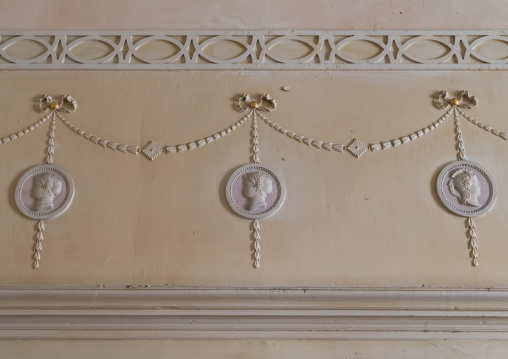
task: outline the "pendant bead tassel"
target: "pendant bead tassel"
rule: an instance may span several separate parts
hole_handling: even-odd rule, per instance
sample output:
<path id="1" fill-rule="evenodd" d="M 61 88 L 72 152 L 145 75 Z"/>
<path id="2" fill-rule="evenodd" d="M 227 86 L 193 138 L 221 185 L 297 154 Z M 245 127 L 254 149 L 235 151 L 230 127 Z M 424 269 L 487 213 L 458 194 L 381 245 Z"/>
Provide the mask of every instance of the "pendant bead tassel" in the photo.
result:
<path id="1" fill-rule="evenodd" d="M 457 148 L 459 152 L 458 155 L 458 159 L 461 160 L 467 160 L 464 144 L 462 136 L 462 132 L 458 114 L 457 108 L 455 105 L 454 108 L 455 130 L 456 134 Z"/>
<path id="2" fill-rule="evenodd" d="M 252 137 L 251 143 L 252 147 L 251 146 L 252 162 L 255 163 L 260 163 L 259 152 L 258 132 L 257 119 L 255 113 L 252 119 L 252 129 L 251 133 Z"/>
<path id="3" fill-rule="evenodd" d="M 53 112 L 52 120 L 50 126 L 50 130 L 48 136 L 49 137 L 48 142 L 47 154 L 48 154 L 46 158 L 46 164 L 53 164 L 54 147 L 55 141 L 55 130 L 56 124 L 55 115 Z"/>
<path id="4" fill-rule="evenodd" d="M 469 245 L 472 261 L 472 263 L 474 267 L 478 267 L 479 266 L 478 257 L 478 246 L 476 241 L 477 237 L 475 230 L 476 228 L 472 218 L 468 218 L 467 221 L 468 234 L 468 238 L 470 239 Z"/>
<path id="5" fill-rule="evenodd" d="M 260 225 L 258 220 L 254 220 L 253 223 L 253 235 L 254 241 L 253 245 L 254 253 L 253 255 L 254 259 L 254 268 L 257 268 L 256 269 L 260 267 L 260 238 L 261 240 L 260 231 Z"/>
<path id="6" fill-rule="evenodd" d="M 252 133 L 251 131 L 252 139 L 251 141 L 252 147 L 251 151 L 252 155 L 252 163 L 260 163 L 259 154 L 259 150 L 258 131 L 256 111 L 254 107 L 252 119 Z M 253 246 L 254 252 L 253 256 L 254 258 L 254 268 L 260 268 L 260 238 L 261 240 L 260 231 L 260 226 L 259 222 L 256 218 L 253 222 L 253 233 L 254 241 Z"/>
<path id="7" fill-rule="evenodd" d="M 45 229 L 45 227 L 44 220 L 40 220 L 37 225 L 36 236 L 36 241 L 34 246 L 33 263 L 33 268 L 35 269 L 39 269 L 39 263 L 41 258 L 42 246 L 42 242 L 44 239 L 43 233 Z"/>

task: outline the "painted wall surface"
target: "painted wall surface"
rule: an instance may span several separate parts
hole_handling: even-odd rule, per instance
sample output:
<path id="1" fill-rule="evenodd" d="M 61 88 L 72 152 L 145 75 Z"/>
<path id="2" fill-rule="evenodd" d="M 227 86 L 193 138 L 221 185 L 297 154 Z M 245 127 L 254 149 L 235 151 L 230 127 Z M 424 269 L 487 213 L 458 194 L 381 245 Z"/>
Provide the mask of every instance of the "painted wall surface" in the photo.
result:
<path id="1" fill-rule="evenodd" d="M 30 167 L 43 162 L 48 125 L 1 147 L 0 158 L 3 164 L 0 189 L 6 197 L 2 219 L 3 241 L 0 264 L 1 282 L 6 285 L 120 285 L 124 284 L 246 286 L 380 286 L 505 287 L 507 279 L 503 269 L 508 246 L 503 239 L 503 220 L 508 206 L 502 185 L 508 174 L 505 164 L 506 143 L 465 121 L 462 127 L 468 158 L 489 168 L 501 188 L 493 211 L 476 221 L 481 267 L 471 268 L 464 219 L 449 213 L 439 204 L 434 185 L 439 169 L 456 158 L 453 118 L 417 140 L 396 148 L 366 154 L 358 160 L 350 154 L 318 150 L 292 140 L 259 123 L 260 161 L 278 169 L 287 181 L 287 201 L 278 214 L 262 222 L 262 257 L 260 270 L 252 269 L 250 221 L 233 214 L 224 199 L 225 182 L 234 169 L 250 161 L 249 122 L 225 137 L 202 148 L 176 154 L 164 154 L 152 162 L 141 154 L 137 157 L 107 150 L 78 136 L 59 122 L 56 129 L 55 163 L 67 169 L 74 178 L 77 193 L 70 209 L 57 219 L 47 221 L 40 271 L 33 271 L 30 260 L 35 221 L 26 218 L 14 207 L 13 192 L 18 178 Z M 8 134 L 28 125 L 42 116 L 32 109 L 32 101 L 42 94 L 70 93 L 79 101 L 78 111 L 64 116 L 88 133 L 121 143 L 146 145 L 151 139 L 162 145 L 191 142 L 222 130 L 242 117 L 232 109 L 233 97 L 242 93 L 270 93 L 278 100 L 278 109 L 270 115 L 271 120 L 294 132 L 315 139 L 348 144 L 354 137 L 368 143 L 397 138 L 428 126 L 445 112 L 432 107 L 431 96 L 439 89 L 470 89 L 480 98 L 481 106 L 471 114 L 497 129 L 503 129 L 503 100 L 507 95 L 503 85 L 508 80 L 503 72 L 420 73 L 416 72 L 250 72 L 246 73 L 186 72 L 46 72 L 2 72 L 1 106 L 4 110 L 3 133 Z M 289 85 L 290 92 L 280 90 Z"/>
<path id="2" fill-rule="evenodd" d="M 267 341 L 198 341 L 73 341 L 62 342 L 48 341 L 22 341 L 5 343 L 0 358 L 43 358 L 66 359 L 70 357 L 87 359 L 93 354 L 106 359 L 121 357 L 127 359 L 136 359 L 142 357 L 147 357 L 155 359 L 178 358 L 198 359 L 203 357 L 212 358 L 265 358 L 270 359 L 289 358 L 305 359 L 315 357 L 335 359 L 351 358 L 356 359 L 382 359 L 386 358 L 403 359 L 411 358 L 422 359 L 443 359 L 454 358 L 475 359 L 479 358 L 500 359 L 506 358 L 507 343 L 493 341 L 488 343 L 461 341 L 457 342 L 439 341 L 415 341 L 402 343 L 394 341 L 307 341 L 303 340 Z"/>
<path id="3" fill-rule="evenodd" d="M 254 4 L 250 1 L 221 0 L 217 1 L 197 0 L 193 1 L 171 0 L 149 0 L 141 2 L 133 0 L 118 1 L 80 0 L 65 1 L 61 0 L 34 1 L 24 0 L 1 0 L 0 30 L 157 30 L 197 30 L 208 29 L 212 30 L 275 29 L 300 30 L 374 30 L 378 29 L 393 30 L 505 29 L 508 10 L 504 1 L 494 0 L 476 1 L 472 0 L 452 1 L 426 0 L 393 0 L 388 2 L 380 0 L 339 1 L 335 0 L 297 1 L 279 1 L 259 0 Z"/>
<path id="4" fill-rule="evenodd" d="M 493 211 L 477 221 L 480 268 L 471 268 L 464 219 L 450 214 L 441 206 L 433 188 L 440 167 L 456 159 L 453 119 L 449 118 L 441 127 L 417 140 L 394 149 L 366 154 L 360 159 L 299 144 L 260 123 L 260 161 L 277 168 L 286 180 L 288 195 L 284 207 L 272 218 L 262 221 L 261 269 L 252 269 L 250 222 L 229 211 L 223 195 L 226 180 L 235 168 L 249 162 L 249 123 L 220 140 L 195 151 L 160 156 L 154 162 L 102 148 L 77 136 L 57 122 L 55 163 L 70 171 L 77 187 L 74 202 L 65 214 L 48 222 L 40 271 L 30 268 L 35 222 L 20 215 L 12 198 L 16 181 L 25 170 L 43 162 L 48 125 L 11 143 L 0 146 L 1 241 L 0 262 L 0 285 L 148 285 L 282 287 L 421 287 L 482 288 L 507 286 L 506 272 L 508 195 L 502 185 L 508 181 L 507 143 L 462 120 L 467 156 L 490 170 L 500 189 Z M 31 106 L 45 92 L 56 96 L 71 93 L 79 103 L 77 112 L 65 116 L 75 125 L 107 140 L 144 145 L 152 139 L 162 145 L 190 142 L 226 128 L 242 117 L 231 108 L 233 97 L 244 92 L 254 95 L 267 92 L 278 100 L 278 109 L 268 117 L 283 127 L 314 139 L 345 143 L 357 137 L 366 143 L 395 139 L 426 127 L 443 115 L 431 105 L 431 97 L 439 90 L 470 90 L 481 99 L 479 108 L 469 113 L 500 131 L 508 128 L 504 120 L 504 100 L 508 95 L 506 72 L 62 72 L 0 72 L 1 137 L 25 127 L 41 117 Z M 231 29 L 444 29 L 503 29 L 508 12 L 505 2 L 366 1 L 344 4 L 332 1 L 288 3 L 213 1 L 182 2 L 172 1 L 46 1 L 30 2 L 5 0 L 0 2 L 0 30 L 10 30 Z M 503 358 L 508 350 L 506 342 L 271 341 L 142 341 L 136 342 L 30 341 L 0 341 L 0 358 L 58 358 L 96 355 L 132 357 L 176 358 L 219 357 L 224 358 L 273 357 L 392 358 Z"/>

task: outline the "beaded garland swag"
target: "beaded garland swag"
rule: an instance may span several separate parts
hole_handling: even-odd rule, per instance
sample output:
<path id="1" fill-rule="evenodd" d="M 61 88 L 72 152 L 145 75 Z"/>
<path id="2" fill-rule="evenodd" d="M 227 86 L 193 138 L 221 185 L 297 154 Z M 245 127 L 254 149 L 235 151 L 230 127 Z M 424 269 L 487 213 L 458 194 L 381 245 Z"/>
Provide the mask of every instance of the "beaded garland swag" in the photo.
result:
<path id="1" fill-rule="evenodd" d="M 462 109 L 475 109 L 479 100 L 467 91 L 460 92 L 456 98 L 451 98 L 446 91 L 441 91 L 434 97 L 433 106 L 447 111 L 438 119 L 422 129 L 396 139 L 367 144 L 358 139 L 353 139 L 347 144 L 315 140 L 295 133 L 272 122 L 264 113 L 275 111 L 277 103 L 269 94 L 262 94 L 257 102 L 246 94 L 238 95 L 232 106 L 238 112 L 245 113 L 241 119 L 225 129 L 195 141 L 182 144 L 162 146 L 151 140 L 146 146 L 132 145 L 110 141 L 88 133 L 72 124 L 61 114 L 75 112 L 78 105 L 76 100 L 69 95 L 64 95 L 59 103 L 46 94 L 34 106 L 36 111 L 45 113 L 43 118 L 26 128 L 1 139 L 0 144 L 6 144 L 27 134 L 50 120 L 45 164 L 33 167 L 21 177 L 16 188 L 15 199 L 20 211 L 30 218 L 37 220 L 33 259 L 33 268 L 39 269 L 46 220 L 62 213 L 70 206 L 74 192 L 74 187 L 71 176 L 63 169 L 53 164 L 56 122 L 56 118 L 78 136 L 102 147 L 136 156 L 142 153 L 150 160 L 154 160 L 163 153 L 173 154 L 200 148 L 233 132 L 247 121 L 251 119 L 251 164 L 240 167 L 231 176 L 226 187 L 226 198 L 233 211 L 246 218 L 252 219 L 253 267 L 260 268 L 260 228 L 259 219 L 272 215 L 281 208 L 286 194 L 285 185 L 281 175 L 275 169 L 260 164 L 258 134 L 258 119 L 286 137 L 314 148 L 342 153 L 347 152 L 359 159 L 366 153 L 397 147 L 415 140 L 434 130 L 453 113 L 459 160 L 444 167 L 438 177 L 436 190 L 444 206 L 455 214 L 465 217 L 473 267 L 478 265 L 478 250 L 476 228 L 472 218 L 486 213 L 494 203 L 497 191 L 493 178 L 481 165 L 467 161 L 460 123 L 459 115 L 480 128 L 507 141 L 508 133 L 499 131 L 468 116 Z"/>

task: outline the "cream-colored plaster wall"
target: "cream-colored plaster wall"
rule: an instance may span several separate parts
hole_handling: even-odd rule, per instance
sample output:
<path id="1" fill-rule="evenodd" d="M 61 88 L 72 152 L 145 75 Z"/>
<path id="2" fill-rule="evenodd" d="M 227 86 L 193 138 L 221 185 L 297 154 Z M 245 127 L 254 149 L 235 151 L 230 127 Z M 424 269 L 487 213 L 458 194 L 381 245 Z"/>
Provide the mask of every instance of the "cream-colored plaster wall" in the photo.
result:
<path id="1" fill-rule="evenodd" d="M 451 358 L 470 359 L 486 358 L 491 359 L 506 359 L 507 345 L 499 340 L 486 343 L 471 341 L 410 341 L 401 343 L 396 341 L 315 341 L 295 340 L 273 341 L 207 341 L 203 340 L 193 341 L 177 341 L 88 341 L 84 342 L 76 341 L 59 342 L 51 341 L 22 341 L 6 343 L 0 357 L 21 359 L 36 358 L 69 359 L 67 358 L 88 359 L 94 355 L 104 359 L 115 359 L 120 357 L 126 359 L 137 359 L 143 357 L 154 359 L 181 358 L 198 359 L 205 358 L 228 358 L 249 359 L 253 358 L 274 359 L 299 359 L 318 358 L 341 359 L 347 358 L 362 359 L 414 359 L 447 359 Z"/>
<path id="2" fill-rule="evenodd" d="M 507 181 L 506 143 L 464 122 L 464 136 L 469 157 L 490 169 L 500 187 L 498 200 L 490 214 L 478 220 L 480 268 L 470 267 L 464 221 L 441 208 L 432 187 L 440 167 L 455 159 L 453 126 L 451 119 L 432 133 L 399 148 L 365 155 L 362 159 L 305 147 L 260 124 L 261 161 L 279 169 L 288 184 L 287 203 L 275 217 L 262 221 L 262 257 L 260 270 L 252 269 L 249 223 L 230 212 L 222 196 L 225 180 L 236 167 L 249 161 L 249 131 L 246 127 L 202 149 L 175 155 L 165 155 L 153 162 L 109 151 L 77 137 L 59 122 L 56 132 L 57 140 L 55 162 L 72 172 L 76 185 L 76 198 L 67 213 L 48 222 L 40 271 L 30 269 L 34 223 L 18 213 L 12 197 L 16 180 L 27 168 L 42 162 L 47 130 L 41 129 L 0 148 L 0 192 L 4 198 L 1 218 L 0 284 L 5 285 L 124 285 L 313 286 L 391 286 L 506 287 L 506 218 L 508 198 L 502 186 Z M 151 139 L 163 144 L 191 141 L 226 127 L 241 117 L 231 109 L 232 97 L 242 92 L 272 94 L 280 105 L 270 118 L 285 127 L 313 138 L 345 142 L 357 137 L 366 142 L 393 139 L 428 125 L 442 114 L 431 106 L 431 95 L 438 90 L 472 90 L 482 101 L 474 116 L 503 131 L 507 75 L 503 72 L 149 72 L 1 72 L 0 79 L 1 136 L 29 125 L 39 117 L 30 106 L 39 95 L 71 93 L 79 102 L 78 112 L 66 116 L 75 124 L 100 137 L 144 146 Z M 235 29 L 503 29 L 508 10 L 503 1 L 393 1 L 317 2 L 167 1 L 4 1 L 0 1 L 0 29 L 4 30 Z M 508 349 L 506 342 L 238 341 L 98 341 L 1 341 L 0 358 L 134 357 L 171 358 L 243 358 L 254 357 L 407 358 L 503 358 Z M 290 92 L 279 91 L 284 84 L 292 87 Z"/>
<path id="3" fill-rule="evenodd" d="M 260 0 L 255 2 L 243 0 L 225 0 L 217 1 L 199 0 L 193 1 L 171 0 L 124 1 L 78 0 L 1 0 L 0 30 L 86 30 L 195 30 L 210 29 L 217 30 L 270 29 L 363 30 L 386 29 L 400 30 L 485 29 L 505 29 L 508 10 L 504 1 L 494 0 L 477 1 L 473 0 L 451 1 L 429 0 L 368 0 L 346 1 L 326 0 L 304 1 L 278 1 Z"/>
<path id="4" fill-rule="evenodd" d="M 70 209 L 63 215 L 47 222 L 41 270 L 33 271 L 30 258 L 35 222 L 21 215 L 13 203 L 13 187 L 22 173 L 43 160 L 48 126 L 0 148 L 0 160 L 3 165 L 0 188 L 6 199 L 1 220 L 3 247 L 0 257 L 1 284 L 88 285 L 146 284 L 240 286 L 378 286 L 506 287 L 505 257 L 508 250 L 503 219 L 508 210 L 508 200 L 501 184 L 507 181 L 506 143 L 464 121 L 464 138 L 469 158 L 486 166 L 501 186 L 494 210 L 477 221 L 481 267 L 471 268 L 464 220 L 445 211 L 434 194 L 434 182 L 441 167 L 456 159 L 453 119 L 448 119 L 442 126 L 419 139 L 394 149 L 365 154 L 362 158 L 316 149 L 293 141 L 261 123 L 259 128 L 261 161 L 278 169 L 287 181 L 287 202 L 277 215 L 262 221 L 262 268 L 253 270 L 251 256 L 250 222 L 235 215 L 224 202 L 224 183 L 235 168 L 249 162 L 249 124 L 200 149 L 158 157 L 153 163 L 142 155 L 136 157 L 105 149 L 77 136 L 60 122 L 57 127 L 55 163 L 69 170 L 76 183 L 76 196 Z M 431 96 L 438 90 L 472 89 L 482 102 L 473 115 L 499 129 L 503 129 L 503 100 L 507 95 L 505 72 L 420 73 L 416 72 L 245 72 L 3 72 L 0 108 L 4 109 L 2 132 L 8 134 L 41 118 L 31 107 L 37 95 L 70 93 L 80 102 L 77 112 L 64 116 L 89 133 L 122 143 L 146 145 L 151 139 L 161 144 L 185 143 L 222 130 L 242 117 L 232 109 L 232 98 L 239 93 L 271 93 L 278 101 L 278 109 L 269 117 L 287 129 L 312 138 L 347 144 L 354 137 L 368 143 L 396 138 L 426 127 L 444 113 L 431 105 Z M 279 89 L 287 84 L 289 93 Z"/>

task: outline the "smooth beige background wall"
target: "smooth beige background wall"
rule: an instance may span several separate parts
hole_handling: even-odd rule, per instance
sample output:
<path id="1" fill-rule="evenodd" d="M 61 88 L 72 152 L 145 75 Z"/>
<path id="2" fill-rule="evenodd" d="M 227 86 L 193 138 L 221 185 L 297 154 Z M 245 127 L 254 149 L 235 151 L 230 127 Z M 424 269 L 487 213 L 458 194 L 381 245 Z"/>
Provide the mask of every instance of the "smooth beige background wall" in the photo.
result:
<path id="1" fill-rule="evenodd" d="M 76 197 L 70 209 L 61 217 L 48 221 L 41 270 L 33 271 L 30 258 L 35 222 L 23 217 L 13 205 L 13 188 L 20 175 L 33 165 L 41 163 L 46 146 L 47 126 L 1 147 L 0 160 L 3 164 L 0 190 L 5 196 L 2 224 L 1 280 L 3 284 L 119 285 L 123 284 L 249 286 L 394 286 L 505 287 L 505 258 L 508 248 L 503 238 L 507 199 L 503 186 L 508 174 L 505 164 L 506 143 L 463 120 L 464 139 L 469 158 L 489 168 L 500 187 L 499 196 L 492 212 L 477 220 L 481 267 L 471 268 L 464 220 L 447 212 L 436 199 L 434 184 L 438 171 L 456 158 L 453 118 L 449 120 L 423 137 L 397 148 L 366 154 L 361 158 L 316 149 L 293 141 L 260 123 L 260 161 L 278 169 L 287 181 L 287 202 L 278 214 L 262 222 L 262 264 L 259 270 L 252 269 L 250 222 L 230 212 L 223 198 L 225 182 L 234 169 L 249 162 L 249 123 L 224 138 L 193 151 L 161 156 L 152 162 L 142 155 L 136 157 L 105 149 L 77 136 L 59 122 L 57 127 L 55 163 L 69 170 L 76 183 Z M 0 107 L 4 109 L 2 130 L 6 135 L 33 122 L 41 116 L 32 109 L 32 101 L 43 93 L 70 93 L 80 102 L 77 112 L 64 116 L 89 133 L 121 143 L 146 145 L 152 139 L 162 145 L 190 142 L 224 129 L 242 117 L 232 109 L 232 98 L 241 93 L 271 93 L 278 101 L 278 108 L 269 118 L 290 130 L 318 140 L 348 143 L 355 137 L 369 143 L 400 137 L 428 126 L 445 112 L 431 106 L 432 95 L 439 90 L 469 89 L 480 98 L 481 106 L 471 114 L 498 129 L 503 129 L 503 99 L 508 95 L 503 85 L 507 79 L 503 72 L 420 73 L 416 72 L 252 72 L 248 73 L 184 72 L 57 72 L 5 72 L 0 74 L 3 86 Z M 290 86 L 290 92 L 281 91 L 281 86 Z"/>
<path id="2" fill-rule="evenodd" d="M 258 358 L 275 359 L 286 358 L 297 359 L 320 358 L 341 359 L 345 358 L 366 359 L 406 359 L 410 358 L 423 359 L 449 358 L 472 359 L 484 358 L 493 359 L 504 359 L 506 355 L 506 345 L 498 341 L 486 343 L 471 341 L 411 341 L 407 342 L 387 341 L 314 341 L 296 340 L 274 341 L 178 341 L 68 341 L 63 343 L 51 341 L 32 341 L 28 346 L 26 342 L 13 342 L 5 344 L 0 357 L 11 358 L 40 358 L 65 359 L 69 358 L 86 359 L 93 355 L 106 359 L 115 359 L 121 357 L 127 359 L 136 359 L 141 357 L 156 358 L 179 358 L 200 359 L 204 357 L 211 358 L 234 358 L 245 359 Z"/>
<path id="3" fill-rule="evenodd" d="M 471 0 L 451 1 L 429 0 L 368 0 L 346 1 L 329 0 L 301 1 L 280 1 L 260 0 L 255 2 L 243 0 L 227 0 L 215 1 L 199 0 L 193 1 L 171 0 L 124 1 L 78 0 L 1 0 L 0 30 L 154 30 L 214 30 L 275 29 L 298 30 L 435 30 L 458 29 L 505 29 L 508 10 L 504 1 L 494 0 L 475 1 Z"/>

